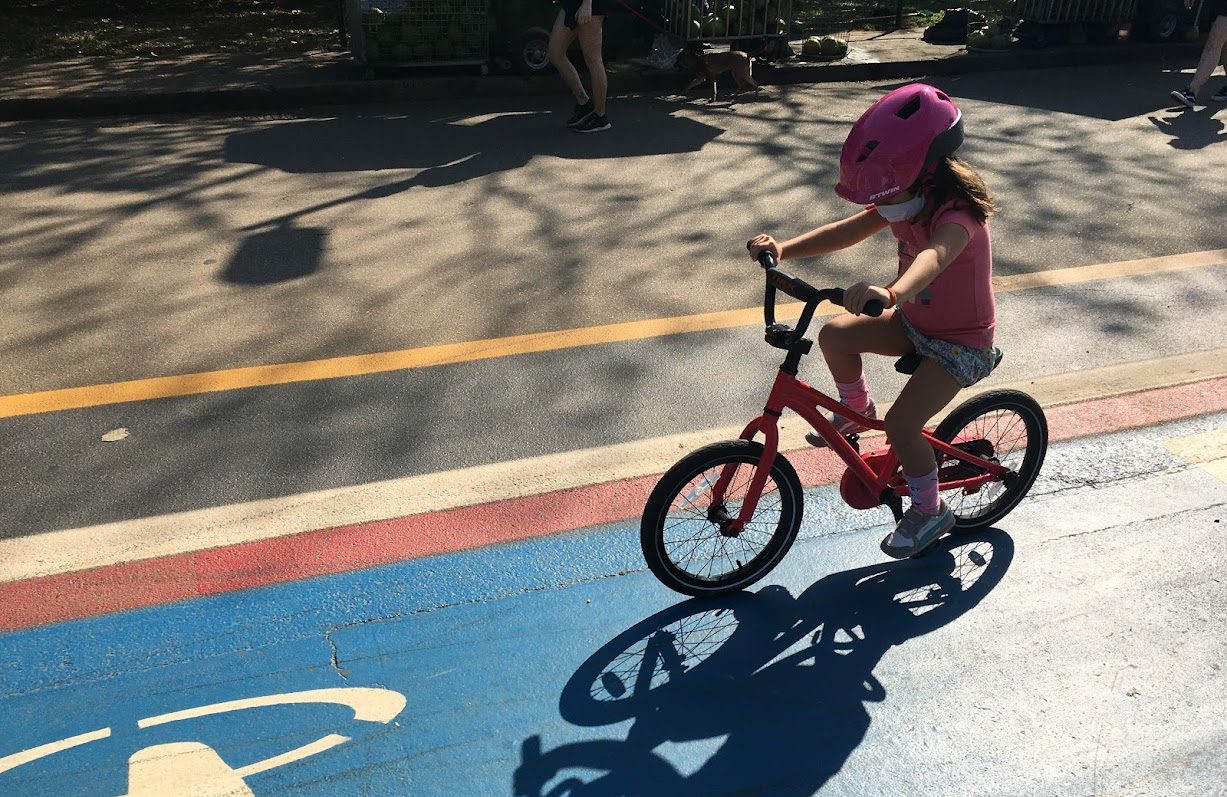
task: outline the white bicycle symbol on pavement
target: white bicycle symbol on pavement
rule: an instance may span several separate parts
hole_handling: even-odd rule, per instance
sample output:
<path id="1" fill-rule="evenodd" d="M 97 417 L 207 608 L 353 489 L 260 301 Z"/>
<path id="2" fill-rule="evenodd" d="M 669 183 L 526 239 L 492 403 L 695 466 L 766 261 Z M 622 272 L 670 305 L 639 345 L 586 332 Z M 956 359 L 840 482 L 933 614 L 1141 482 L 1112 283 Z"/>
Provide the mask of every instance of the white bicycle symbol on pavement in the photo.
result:
<path id="1" fill-rule="evenodd" d="M 347 736 L 333 733 L 276 756 L 237 768 L 231 767 L 209 746 L 199 742 L 183 742 L 154 745 L 140 749 L 129 758 L 128 793 L 118 797 L 256 797 L 245 779 L 249 776 L 292 763 L 336 747 L 350 740 Z M 406 698 L 398 692 L 381 688 L 354 687 L 311 690 L 236 700 L 188 709 L 138 720 L 138 727 L 142 729 L 190 719 L 263 707 L 299 704 L 332 704 L 353 708 L 355 720 L 388 724 L 405 708 Z M 0 773 L 58 753 L 110 737 L 112 730 L 108 727 L 36 747 L 0 758 Z"/>

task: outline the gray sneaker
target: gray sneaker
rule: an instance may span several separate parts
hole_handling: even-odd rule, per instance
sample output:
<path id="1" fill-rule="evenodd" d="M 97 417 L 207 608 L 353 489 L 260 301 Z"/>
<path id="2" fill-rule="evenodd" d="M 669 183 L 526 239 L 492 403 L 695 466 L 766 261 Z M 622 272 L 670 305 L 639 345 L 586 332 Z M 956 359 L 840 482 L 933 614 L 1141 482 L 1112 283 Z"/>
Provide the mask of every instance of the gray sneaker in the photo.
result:
<path id="1" fill-rule="evenodd" d="M 1183 90 L 1175 90 L 1171 92 L 1169 96 L 1190 109 L 1195 109 L 1197 104 L 1195 96 L 1189 89 Z"/>
<path id="2" fill-rule="evenodd" d="M 858 433 L 870 428 L 859 423 L 849 416 L 833 415 L 831 421 L 840 435 L 846 435 Z M 814 432 L 808 432 L 805 437 L 806 441 L 814 447 L 826 447 L 826 442 Z M 871 399 L 867 409 L 860 414 L 877 421 L 876 407 Z"/>
<path id="3" fill-rule="evenodd" d="M 954 527 L 956 520 L 954 515 L 945 502 L 941 500 L 938 514 L 934 515 L 927 514 L 914 507 L 908 509 L 894 531 L 883 540 L 880 547 L 885 554 L 893 558 L 901 559 L 917 555 L 926 549 L 942 535 Z"/>
<path id="4" fill-rule="evenodd" d="M 1227 86 L 1224 86 L 1211 96 L 1209 100 L 1216 102 L 1227 103 Z"/>

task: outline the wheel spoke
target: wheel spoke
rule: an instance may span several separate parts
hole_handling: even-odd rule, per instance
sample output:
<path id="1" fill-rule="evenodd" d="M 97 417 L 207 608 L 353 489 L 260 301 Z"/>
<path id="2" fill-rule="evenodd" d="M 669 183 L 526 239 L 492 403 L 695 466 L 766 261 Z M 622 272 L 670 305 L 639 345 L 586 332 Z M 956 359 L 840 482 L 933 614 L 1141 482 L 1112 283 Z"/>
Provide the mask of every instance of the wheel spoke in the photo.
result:
<path id="1" fill-rule="evenodd" d="M 725 464 L 721 464 L 703 471 L 687 483 L 677 496 L 665 519 L 662 529 L 667 556 L 677 567 L 701 579 L 711 581 L 726 578 L 748 565 L 760 554 L 777 532 L 782 516 L 782 498 L 773 478 L 769 477 L 755 511 L 741 532 L 735 537 L 725 536 L 717 523 L 712 522 L 708 516 L 709 506 L 701 505 L 701 501 L 709 501 Z M 758 467 L 749 463 L 728 463 L 737 465 L 725 492 L 723 505 L 728 519 L 736 519 Z"/>
<path id="2" fill-rule="evenodd" d="M 994 406 L 991 402 L 981 411 L 966 420 L 961 429 L 955 429 L 949 440 L 984 441 L 989 452 L 988 457 L 1006 469 L 1016 474 L 1023 470 L 1029 451 L 1042 444 L 1042 440 L 1033 439 L 1034 416 L 1015 400 L 1006 399 L 1005 403 Z M 942 491 L 943 498 L 962 522 L 974 522 L 978 519 L 995 517 L 1004 505 L 1007 509 L 1016 499 L 1015 491 L 1009 489 L 1004 481 L 993 481 L 982 485 L 969 495 L 959 488 Z"/>

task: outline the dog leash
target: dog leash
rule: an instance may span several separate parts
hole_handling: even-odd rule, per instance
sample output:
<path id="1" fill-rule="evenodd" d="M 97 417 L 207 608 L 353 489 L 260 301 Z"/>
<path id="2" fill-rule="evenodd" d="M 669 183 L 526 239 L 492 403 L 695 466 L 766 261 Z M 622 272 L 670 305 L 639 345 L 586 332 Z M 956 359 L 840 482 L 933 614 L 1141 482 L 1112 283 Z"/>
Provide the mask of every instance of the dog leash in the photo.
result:
<path id="1" fill-rule="evenodd" d="M 634 15 L 646 22 L 649 26 L 668 37 L 672 41 L 684 45 L 688 43 L 688 40 L 669 31 L 638 9 L 634 8 L 623 0 L 616 0 L 616 2 Z"/>

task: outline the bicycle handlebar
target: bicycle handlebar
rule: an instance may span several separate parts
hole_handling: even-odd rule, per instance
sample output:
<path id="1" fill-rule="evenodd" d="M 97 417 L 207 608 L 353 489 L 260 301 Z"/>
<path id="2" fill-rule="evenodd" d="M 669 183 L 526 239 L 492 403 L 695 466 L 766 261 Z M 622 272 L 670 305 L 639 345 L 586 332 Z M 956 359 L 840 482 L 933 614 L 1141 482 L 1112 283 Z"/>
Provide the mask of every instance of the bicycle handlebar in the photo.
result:
<path id="1" fill-rule="evenodd" d="M 840 288 L 817 289 L 801 279 L 788 274 L 778 269 L 776 259 L 770 250 L 763 250 L 756 258 L 765 271 L 766 286 L 764 300 L 764 320 L 768 328 L 775 326 L 775 298 L 777 289 L 793 297 L 806 303 L 796 328 L 792 333 L 793 338 L 798 339 L 806 332 L 818 304 L 824 301 L 830 301 L 842 307 L 844 300 L 844 290 Z M 864 314 L 873 317 L 880 316 L 885 308 L 882 302 L 876 299 L 868 301 L 863 309 Z M 747 249 L 751 245 L 747 241 Z"/>

